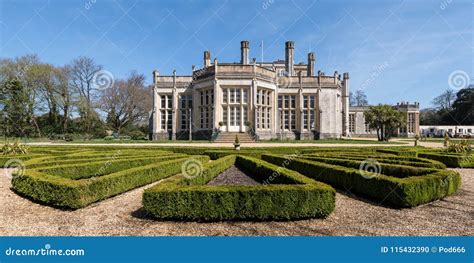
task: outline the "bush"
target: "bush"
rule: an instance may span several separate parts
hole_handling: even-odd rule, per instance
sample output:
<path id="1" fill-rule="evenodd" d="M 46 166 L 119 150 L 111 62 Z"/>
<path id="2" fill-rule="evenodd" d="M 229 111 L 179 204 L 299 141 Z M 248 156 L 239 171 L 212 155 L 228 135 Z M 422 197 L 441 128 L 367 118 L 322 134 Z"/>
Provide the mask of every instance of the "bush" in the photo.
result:
<path id="1" fill-rule="evenodd" d="M 138 130 L 134 130 L 136 131 L 133 131 L 128 134 L 132 140 L 144 140 L 145 138 L 145 133 L 142 132 Z"/>
<path id="2" fill-rule="evenodd" d="M 446 151 L 449 153 L 458 153 L 469 154 L 472 152 L 472 148 L 468 140 L 463 140 L 460 142 L 450 142 Z"/>
<path id="3" fill-rule="evenodd" d="M 437 153 L 422 152 L 418 153 L 418 157 L 425 158 L 435 160 L 441 162 L 447 166 L 447 167 L 454 168 L 474 168 L 474 160 L 473 155 L 457 154 L 449 154 Z"/>
<path id="4" fill-rule="evenodd" d="M 174 176 L 155 186 L 146 190 L 143 195 L 143 205 L 146 211 L 150 213 L 156 218 L 163 219 L 196 220 L 203 221 L 234 220 L 284 220 L 319 217 L 325 217 L 333 211 L 335 206 L 335 191 L 329 186 L 307 178 L 296 172 L 254 158 L 241 156 L 227 156 L 205 165 L 202 176 L 190 180 L 181 175 Z M 231 185 L 210 186 L 205 184 L 234 164 L 252 172 L 252 177 L 265 184 L 253 186 Z"/>
<path id="5" fill-rule="evenodd" d="M 27 154 L 28 152 L 28 148 L 24 145 L 17 141 L 13 143 L 5 143 L 0 150 L 3 156 L 4 155 L 20 155 Z"/>
<path id="6" fill-rule="evenodd" d="M 431 173 L 436 172 L 436 169 L 415 167 L 404 165 L 388 164 L 380 162 L 374 159 L 380 169 L 379 173 L 390 176 L 402 178 L 413 176 L 425 175 Z M 359 169 L 361 165 L 364 165 L 364 162 L 368 162 L 365 160 L 358 161 L 343 159 L 338 159 L 319 157 L 304 157 L 305 159 L 312 160 L 329 164 L 332 164 L 350 168 Z"/>
<path id="7" fill-rule="evenodd" d="M 208 161 L 210 157 L 204 156 L 193 156 L 161 162 L 155 162 L 144 166 L 132 168 L 89 179 L 77 180 L 46 174 L 34 169 L 27 169 L 24 175 L 12 178 L 12 188 L 17 192 L 36 200 L 50 205 L 74 209 L 84 207 L 94 202 L 116 195 L 170 176 L 181 172 L 181 165 L 189 158 L 193 158 L 204 163 Z"/>
<path id="8" fill-rule="evenodd" d="M 105 135 L 104 140 L 109 141 L 111 141 L 115 139 L 114 136 L 106 136 Z"/>
<path id="9" fill-rule="evenodd" d="M 286 163 L 286 167 L 299 172 L 314 179 L 328 184 L 344 191 L 348 190 L 352 193 L 373 199 L 378 202 L 384 203 L 396 207 L 412 207 L 445 197 L 454 193 L 460 185 L 461 181 L 460 175 L 455 171 L 437 170 L 425 175 L 414 176 L 403 178 L 399 178 L 380 174 L 370 179 L 358 169 L 344 167 L 315 161 L 300 159 L 294 159 Z M 263 155 L 262 159 L 275 164 L 281 165 L 288 159 L 284 157 L 276 155 Z"/>

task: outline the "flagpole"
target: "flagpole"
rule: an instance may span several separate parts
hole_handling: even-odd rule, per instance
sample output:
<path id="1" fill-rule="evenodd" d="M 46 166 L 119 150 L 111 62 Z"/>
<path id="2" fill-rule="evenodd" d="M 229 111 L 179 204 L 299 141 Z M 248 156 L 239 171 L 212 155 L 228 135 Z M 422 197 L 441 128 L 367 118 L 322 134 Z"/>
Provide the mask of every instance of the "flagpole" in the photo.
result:
<path id="1" fill-rule="evenodd" d="M 263 43 L 263 39 L 261 42 L 261 60 L 262 64 L 264 60 L 263 57 L 263 49 L 264 51 Z"/>

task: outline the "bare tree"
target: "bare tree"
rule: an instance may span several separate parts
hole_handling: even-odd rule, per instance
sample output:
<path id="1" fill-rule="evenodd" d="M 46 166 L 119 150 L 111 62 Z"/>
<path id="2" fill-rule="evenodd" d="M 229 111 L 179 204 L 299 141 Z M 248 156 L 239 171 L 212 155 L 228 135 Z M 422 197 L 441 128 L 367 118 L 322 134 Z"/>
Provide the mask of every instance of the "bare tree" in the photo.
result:
<path id="1" fill-rule="evenodd" d="M 116 81 L 112 87 L 104 91 L 100 99 L 102 110 L 107 113 L 107 123 L 116 132 L 120 133 L 122 129 L 132 124 L 135 124 L 142 121 L 148 117 L 148 110 L 151 106 L 150 96 L 148 96 L 148 89 L 145 85 L 145 76 L 142 74 L 137 74 L 136 72 L 132 72 L 126 80 L 122 80 Z"/>
<path id="2" fill-rule="evenodd" d="M 432 103 L 435 107 L 439 109 L 448 110 L 452 109 L 452 104 L 456 98 L 456 94 L 452 89 L 448 89 L 440 95 L 433 99 Z"/>
<path id="3" fill-rule="evenodd" d="M 363 91 L 362 90 L 358 90 L 354 93 L 350 92 L 349 97 L 350 106 L 364 106 L 368 105 L 368 102 L 367 97 Z"/>
<path id="4" fill-rule="evenodd" d="M 90 134 L 92 123 L 92 118 L 97 115 L 93 113 L 93 100 L 95 99 L 96 91 L 94 84 L 94 78 L 97 73 L 102 70 L 102 66 L 95 63 L 92 58 L 84 57 L 82 56 L 74 60 L 73 60 L 70 66 L 70 83 L 71 87 L 77 91 L 79 95 L 77 103 L 79 110 L 80 115 L 83 122 L 85 132 Z"/>
<path id="5" fill-rule="evenodd" d="M 55 88 L 54 90 L 58 99 L 58 106 L 62 111 L 62 124 L 61 122 L 62 129 L 62 133 L 65 134 L 67 133 L 69 128 L 68 124 L 70 115 L 72 108 L 72 100 L 73 92 L 69 82 L 69 78 L 71 70 L 69 66 L 59 67 L 54 69 L 54 76 L 53 74 L 55 84 Z"/>

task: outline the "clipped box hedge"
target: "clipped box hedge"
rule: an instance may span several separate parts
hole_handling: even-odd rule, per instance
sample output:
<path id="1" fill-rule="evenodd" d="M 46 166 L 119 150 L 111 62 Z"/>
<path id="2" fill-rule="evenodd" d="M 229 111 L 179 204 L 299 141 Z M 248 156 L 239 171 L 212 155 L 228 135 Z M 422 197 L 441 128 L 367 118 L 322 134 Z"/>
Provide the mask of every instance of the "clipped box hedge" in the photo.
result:
<path id="1" fill-rule="evenodd" d="M 447 167 L 454 168 L 474 168 L 474 156 L 473 154 L 469 155 L 455 154 L 431 153 L 427 152 L 419 152 L 418 157 L 430 159 L 438 161 L 444 163 Z"/>
<path id="2" fill-rule="evenodd" d="M 75 209 L 84 207 L 94 202 L 108 198 L 115 195 L 120 194 L 138 187 L 146 185 L 181 172 L 181 165 L 191 157 L 204 163 L 209 162 L 209 157 L 205 156 L 187 156 L 187 157 L 171 160 L 152 163 L 147 165 L 128 169 L 93 178 L 78 180 L 47 174 L 34 169 L 27 169 L 23 176 L 14 176 L 12 180 L 12 188 L 17 192 L 34 200 L 43 202 L 49 205 L 68 208 Z"/>
<path id="3" fill-rule="evenodd" d="M 364 161 L 370 159 L 376 160 L 377 162 L 387 164 L 402 165 L 416 167 L 427 168 L 442 169 L 446 168 L 446 165 L 438 161 L 422 158 L 413 157 L 397 156 L 390 156 L 380 155 L 382 156 L 374 155 L 365 155 L 329 154 L 307 154 L 305 155 L 300 155 L 304 158 L 312 157 L 327 158 L 341 160 Z"/>
<path id="4" fill-rule="evenodd" d="M 146 190 L 143 195 L 143 206 L 145 210 L 158 219 L 177 220 L 217 221 L 222 220 L 283 220 L 327 217 L 335 208 L 335 191 L 332 187 L 305 177 L 297 172 L 286 169 L 252 157 L 230 155 L 206 164 L 201 175 L 193 179 L 188 179 L 182 175 L 177 175 L 169 178 L 153 187 Z M 235 165 L 251 173 L 252 178 L 262 183 L 261 185 L 205 185 L 211 180 L 227 169 Z"/>
<path id="5" fill-rule="evenodd" d="M 373 199 L 381 203 L 387 204 L 396 207 L 412 207 L 433 201 L 455 193 L 461 183 L 460 175 L 456 171 L 442 170 L 435 170 L 431 173 L 422 175 L 400 178 L 381 174 L 369 179 L 358 169 L 311 160 L 300 159 L 296 158 L 289 161 L 284 156 L 274 155 L 262 155 L 263 160 L 279 165 L 285 164 L 286 167 L 314 179 L 328 184 L 343 191 L 349 191 L 355 194 Z"/>
<path id="6" fill-rule="evenodd" d="M 169 155 L 146 157 L 119 159 L 93 159 L 87 162 L 73 163 L 59 165 L 53 164 L 50 166 L 36 166 L 32 165 L 27 168 L 34 167 L 40 172 L 51 175 L 63 177 L 76 180 L 101 176 L 112 173 L 117 172 L 135 167 L 143 166 L 154 163 L 185 157 L 187 155 L 180 155 L 173 154 Z"/>

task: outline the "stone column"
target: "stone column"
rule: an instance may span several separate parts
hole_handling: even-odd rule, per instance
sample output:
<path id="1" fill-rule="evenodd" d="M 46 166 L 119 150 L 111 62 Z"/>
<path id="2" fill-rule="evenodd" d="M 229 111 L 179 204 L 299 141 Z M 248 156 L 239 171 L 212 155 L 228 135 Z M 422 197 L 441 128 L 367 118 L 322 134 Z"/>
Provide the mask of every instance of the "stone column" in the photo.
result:
<path id="1" fill-rule="evenodd" d="M 160 126 L 159 117 L 160 113 L 159 110 L 160 104 L 159 106 L 160 100 L 160 99 L 157 92 L 157 78 L 159 74 L 158 70 L 154 70 L 153 73 L 153 85 L 154 83 L 153 92 L 153 101 L 152 116 L 152 120 L 151 135 L 148 137 L 152 140 L 156 140 L 156 135 L 158 132 L 159 124 Z"/>
<path id="2" fill-rule="evenodd" d="M 347 72 L 343 74 L 342 91 L 342 96 L 343 116 L 343 136 L 349 136 L 349 72 L 348 74 Z"/>
<path id="3" fill-rule="evenodd" d="M 301 72 L 302 71 L 298 72 L 299 81 L 298 100 L 298 107 L 296 110 L 297 114 L 299 114 L 299 123 L 300 139 L 301 141 L 301 136 L 303 133 L 304 122 L 303 119 L 303 95 L 302 80 L 302 76 Z"/>
<path id="4" fill-rule="evenodd" d="M 178 112 L 178 94 L 176 84 L 177 79 L 176 74 L 176 70 L 174 70 L 173 73 L 173 82 L 172 101 L 172 125 L 171 138 L 172 140 L 176 140 L 177 125 L 178 121 L 177 122 Z"/>
<path id="5" fill-rule="evenodd" d="M 221 94 L 219 82 L 217 77 L 218 71 L 218 61 L 216 57 L 214 60 L 215 73 L 215 77 L 213 91 L 214 96 L 213 100 L 212 111 L 213 115 L 212 131 L 213 129 L 218 127 L 218 121 L 219 123 L 218 117 L 220 120 L 221 116 L 221 108 L 217 109 L 217 101 L 222 101 L 220 96 Z"/>

